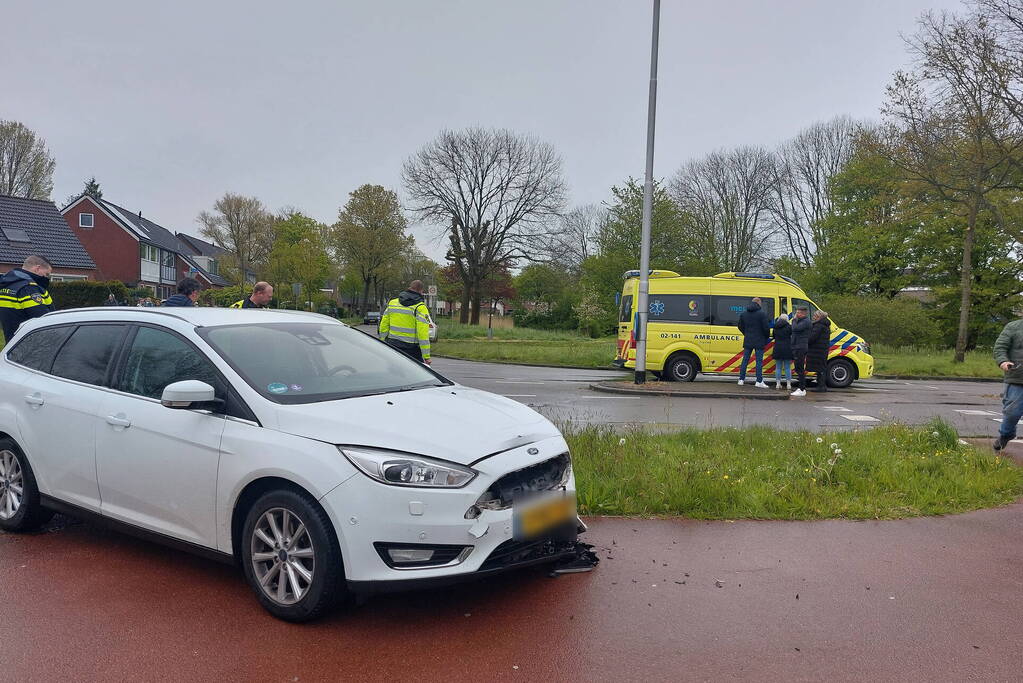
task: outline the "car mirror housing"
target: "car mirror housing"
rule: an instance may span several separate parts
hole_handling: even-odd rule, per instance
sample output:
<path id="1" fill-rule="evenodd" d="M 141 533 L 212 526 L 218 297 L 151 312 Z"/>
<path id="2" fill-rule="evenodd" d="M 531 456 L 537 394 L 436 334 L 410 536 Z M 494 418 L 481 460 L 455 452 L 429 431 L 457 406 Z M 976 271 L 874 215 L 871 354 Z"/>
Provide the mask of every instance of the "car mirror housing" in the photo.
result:
<path id="1" fill-rule="evenodd" d="M 182 409 L 194 408 L 217 402 L 214 387 L 204 382 L 196 380 L 184 380 L 167 385 L 163 391 L 161 399 L 162 405 L 169 408 Z"/>

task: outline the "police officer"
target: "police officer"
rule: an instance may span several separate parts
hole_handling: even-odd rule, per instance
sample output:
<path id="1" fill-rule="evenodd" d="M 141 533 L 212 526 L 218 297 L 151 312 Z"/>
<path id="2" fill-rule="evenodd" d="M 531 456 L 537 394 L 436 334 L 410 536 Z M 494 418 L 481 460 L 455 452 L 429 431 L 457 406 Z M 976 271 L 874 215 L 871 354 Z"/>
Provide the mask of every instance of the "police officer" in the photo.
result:
<path id="1" fill-rule="evenodd" d="M 266 308 L 273 297 L 273 287 L 267 282 L 260 281 L 255 284 L 251 295 L 232 304 L 230 307 L 239 309 L 246 308 Z"/>
<path id="2" fill-rule="evenodd" d="M 32 254 L 25 259 L 21 268 L 15 268 L 0 278 L 0 321 L 5 339 L 10 341 L 23 321 L 38 317 L 53 310 L 53 302 L 48 290 L 52 265 L 46 258 Z"/>
<path id="3" fill-rule="evenodd" d="M 389 302 L 381 318 L 379 329 L 379 337 L 393 347 L 413 358 L 427 364 L 431 364 L 429 330 L 430 317 L 428 309 L 424 302 L 423 293 L 424 286 L 420 280 L 413 280 L 407 289 Z"/>

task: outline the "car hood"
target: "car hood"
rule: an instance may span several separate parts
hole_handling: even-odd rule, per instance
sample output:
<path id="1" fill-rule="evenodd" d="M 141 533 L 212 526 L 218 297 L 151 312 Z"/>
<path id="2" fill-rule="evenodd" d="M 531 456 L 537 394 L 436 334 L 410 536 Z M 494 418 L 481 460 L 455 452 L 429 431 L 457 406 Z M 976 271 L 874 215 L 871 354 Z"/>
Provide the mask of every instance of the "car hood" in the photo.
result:
<path id="1" fill-rule="evenodd" d="M 284 432 L 331 443 L 389 449 L 429 456 L 462 464 L 469 464 L 487 455 L 559 435 L 557 428 L 541 415 L 519 402 L 494 394 L 458 385 L 440 387 L 306 404 L 278 406 L 278 429 Z"/>

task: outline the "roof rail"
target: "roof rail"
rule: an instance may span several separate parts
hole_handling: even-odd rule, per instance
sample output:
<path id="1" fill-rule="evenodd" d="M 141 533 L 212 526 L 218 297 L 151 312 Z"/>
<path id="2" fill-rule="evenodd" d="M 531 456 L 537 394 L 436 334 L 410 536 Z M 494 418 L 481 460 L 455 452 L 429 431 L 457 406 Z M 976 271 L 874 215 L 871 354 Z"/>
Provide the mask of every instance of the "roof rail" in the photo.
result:
<path id="1" fill-rule="evenodd" d="M 188 321 L 185 317 L 163 309 L 157 310 L 152 310 L 157 307 L 141 307 L 125 306 L 111 307 L 94 306 L 90 307 L 81 307 L 48 312 L 41 317 L 54 316 L 69 313 L 83 312 L 112 311 L 131 311 L 135 313 L 144 313 L 152 315 L 162 315 Z"/>

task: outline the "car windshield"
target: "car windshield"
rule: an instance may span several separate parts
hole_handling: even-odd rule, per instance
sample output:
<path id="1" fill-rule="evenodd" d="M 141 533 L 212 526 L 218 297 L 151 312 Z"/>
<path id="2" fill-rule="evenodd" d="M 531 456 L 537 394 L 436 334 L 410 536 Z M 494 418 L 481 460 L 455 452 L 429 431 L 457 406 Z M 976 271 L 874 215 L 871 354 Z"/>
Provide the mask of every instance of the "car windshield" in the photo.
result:
<path id="1" fill-rule="evenodd" d="M 449 383 L 419 363 L 368 335 L 340 324 L 309 322 L 248 324 L 200 328 L 198 332 L 245 380 L 253 389 L 274 402 L 290 404 L 307 403 L 439 386 Z"/>

